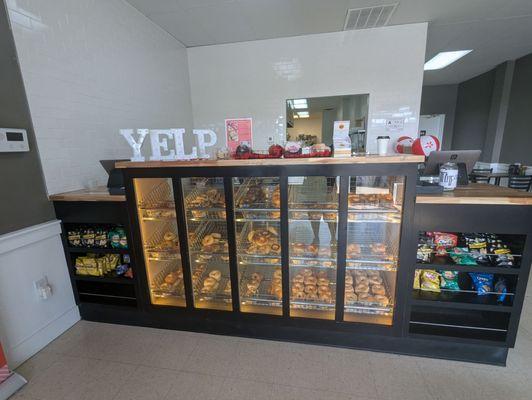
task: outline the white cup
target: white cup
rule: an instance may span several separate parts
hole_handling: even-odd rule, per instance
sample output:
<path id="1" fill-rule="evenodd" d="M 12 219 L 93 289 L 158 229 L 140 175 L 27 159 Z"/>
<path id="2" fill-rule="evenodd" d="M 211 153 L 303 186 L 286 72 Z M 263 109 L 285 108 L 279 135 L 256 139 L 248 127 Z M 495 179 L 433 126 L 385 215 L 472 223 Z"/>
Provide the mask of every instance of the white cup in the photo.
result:
<path id="1" fill-rule="evenodd" d="M 388 136 L 379 136 L 378 138 L 377 136 L 378 152 L 379 156 L 386 156 L 387 154 L 388 144 L 390 140 L 390 137 Z"/>

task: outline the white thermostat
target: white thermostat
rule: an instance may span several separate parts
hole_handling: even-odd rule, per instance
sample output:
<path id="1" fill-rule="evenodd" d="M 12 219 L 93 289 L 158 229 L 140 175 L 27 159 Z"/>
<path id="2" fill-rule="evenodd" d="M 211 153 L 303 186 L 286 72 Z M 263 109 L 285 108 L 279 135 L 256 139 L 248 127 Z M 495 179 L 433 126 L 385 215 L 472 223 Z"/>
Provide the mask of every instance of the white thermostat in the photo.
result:
<path id="1" fill-rule="evenodd" d="M 29 152 L 29 147 L 26 129 L 4 128 L 0 128 L 0 152 Z"/>

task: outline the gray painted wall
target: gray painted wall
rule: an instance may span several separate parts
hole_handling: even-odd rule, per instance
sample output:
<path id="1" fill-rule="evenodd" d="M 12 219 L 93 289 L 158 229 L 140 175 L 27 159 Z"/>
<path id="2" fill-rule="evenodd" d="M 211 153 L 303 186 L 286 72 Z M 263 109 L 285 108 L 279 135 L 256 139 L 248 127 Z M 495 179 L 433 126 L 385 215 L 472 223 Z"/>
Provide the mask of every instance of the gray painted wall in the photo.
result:
<path id="1" fill-rule="evenodd" d="M 504 134 L 503 138 L 500 158 L 500 162 L 507 163 L 519 162 L 528 165 L 532 165 L 532 54 L 516 60 L 515 65 Z"/>
<path id="2" fill-rule="evenodd" d="M 0 153 L 0 234 L 9 232 L 51 220 L 55 218 L 52 204 L 48 201 L 36 142 L 21 74 L 16 54 L 15 46 L 6 11 L 5 4 L 2 0 L 0 5 L 0 127 L 21 128 L 28 130 L 30 152 L 22 153 Z"/>
<path id="3" fill-rule="evenodd" d="M 445 114 L 444 130 L 443 137 L 443 150 L 451 149 L 453 137 L 455 118 L 455 114 L 457 99 L 458 84 L 452 85 L 424 86 L 422 90 L 421 107 L 420 115 Z"/>
<path id="4" fill-rule="evenodd" d="M 490 112 L 492 105 L 492 93 L 496 74 L 494 69 L 467 81 L 460 83 L 458 87 L 457 99 L 452 147 L 453 150 L 463 150 L 476 149 L 483 150 L 485 142 Z M 481 157 L 481 161 L 490 161 L 484 152 Z"/>

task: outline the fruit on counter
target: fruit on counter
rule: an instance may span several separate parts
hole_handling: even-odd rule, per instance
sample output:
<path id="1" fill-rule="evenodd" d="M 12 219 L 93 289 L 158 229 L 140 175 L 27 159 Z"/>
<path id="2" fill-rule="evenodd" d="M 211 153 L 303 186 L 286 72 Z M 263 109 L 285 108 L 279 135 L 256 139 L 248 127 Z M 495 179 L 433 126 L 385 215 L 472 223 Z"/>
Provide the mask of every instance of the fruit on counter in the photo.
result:
<path id="1" fill-rule="evenodd" d="M 280 158 L 283 154 L 284 150 L 282 146 L 277 144 L 275 144 L 270 146 L 268 151 L 270 156 L 277 158 Z"/>
<path id="2" fill-rule="evenodd" d="M 240 144 L 236 149 L 236 155 L 240 157 L 251 153 L 251 151 L 250 147 L 244 144 Z"/>

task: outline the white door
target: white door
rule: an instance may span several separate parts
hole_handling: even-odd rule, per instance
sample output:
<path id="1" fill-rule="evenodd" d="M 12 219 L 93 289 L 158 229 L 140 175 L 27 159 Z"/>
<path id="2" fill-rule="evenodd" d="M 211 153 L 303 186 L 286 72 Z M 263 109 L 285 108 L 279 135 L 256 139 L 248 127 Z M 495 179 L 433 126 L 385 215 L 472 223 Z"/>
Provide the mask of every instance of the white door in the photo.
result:
<path id="1" fill-rule="evenodd" d="M 426 133 L 437 137 L 440 142 L 440 149 L 442 146 L 443 134 L 444 128 L 445 114 L 434 114 L 432 115 L 421 115 L 419 123 L 419 132 L 426 131 Z"/>

